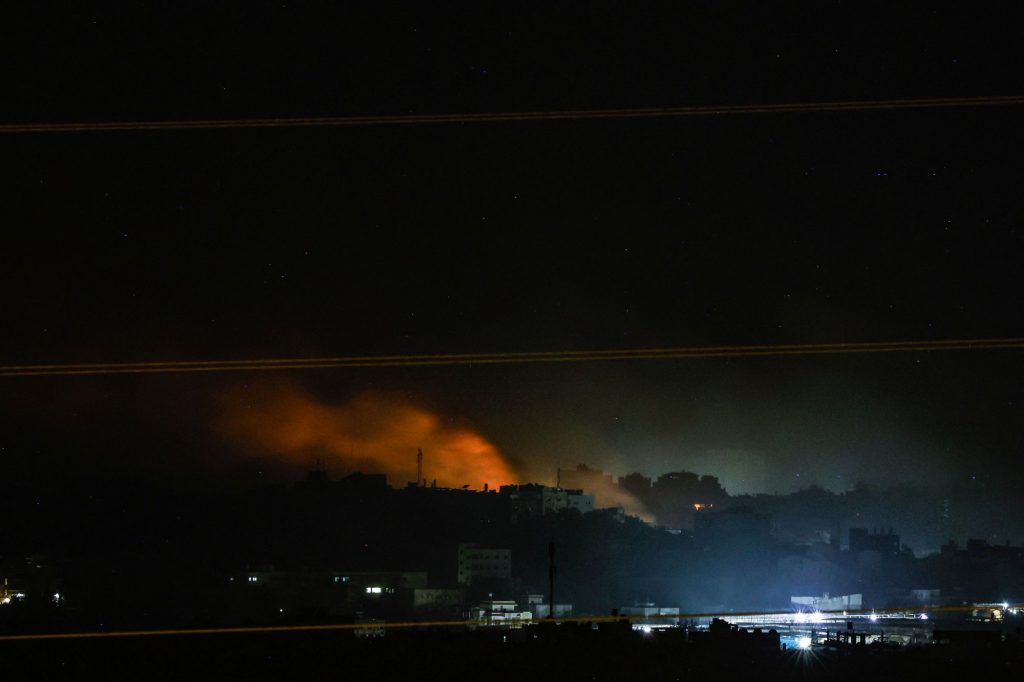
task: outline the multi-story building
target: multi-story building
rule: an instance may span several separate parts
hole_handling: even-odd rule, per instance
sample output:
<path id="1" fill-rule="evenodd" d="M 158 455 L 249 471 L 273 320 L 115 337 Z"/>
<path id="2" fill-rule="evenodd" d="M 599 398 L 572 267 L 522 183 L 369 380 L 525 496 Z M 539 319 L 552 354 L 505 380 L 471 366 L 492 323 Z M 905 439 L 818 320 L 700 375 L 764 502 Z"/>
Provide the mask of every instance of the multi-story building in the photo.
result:
<path id="1" fill-rule="evenodd" d="M 582 514 L 590 512 L 594 510 L 595 499 L 593 495 L 584 494 L 584 491 L 580 489 L 570 489 L 566 491 L 566 508 L 570 509 L 574 509 Z"/>
<path id="2" fill-rule="evenodd" d="M 467 615 L 469 620 L 478 621 L 482 624 L 503 625 L 515 627 L 531 621 L 533 617 L 532 611 L 519 611 L 517 604 L 514 600 L 488 600 L 470 609 Z"/>
<path id="3" fill-rule="evenodd" d="M 831 596 L 827 591 L 820 596 L 791 596 L 791 604 L 796 608 L 802 611 L 818 612 L 825 611 L 855 610 L 863 608 L 863 595 L 859 593 L 855 594 L 836 596 Z"/>
<path id="4" fill-rule="evenodd" d="M 413 589 L 413 608 L 419 612 L 456 612 L 462 609 L 466 601 L 466 590 L 459 588 L 424 588 Z"/>
<path id="5" fill-rule="evenodd" d="M 475 544 L 464 543 L 458 546 L 458 556 L 457 583 L 469 586 L 483 578 L 507 579 L 511 577 L 511 549 L 487 548 L 481 547 Z"/>
<path id="6" fill-rule="evenodd" d="M 550 514 L 569 509 L 573 509 L 581 513 L 588 513 L 594 510 L 594 496 L 585 494 L 583 490 L 544 486 L 540 484 L 503 485 L 499 492 L 509 500 L 513 520 Z"/>

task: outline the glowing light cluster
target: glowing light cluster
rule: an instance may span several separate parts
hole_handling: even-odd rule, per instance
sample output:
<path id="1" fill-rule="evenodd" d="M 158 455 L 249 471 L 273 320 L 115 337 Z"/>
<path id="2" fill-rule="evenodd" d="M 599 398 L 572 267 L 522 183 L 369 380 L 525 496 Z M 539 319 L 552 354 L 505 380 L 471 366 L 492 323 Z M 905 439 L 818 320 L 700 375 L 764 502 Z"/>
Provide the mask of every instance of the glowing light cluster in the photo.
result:
<path id="1" fill-rule="evenodd" d="M 797 623 L 810 623 L 819 624 L 825 622 L 825 615 L 819 611 L 815 611 L 811 613 L 797 612 L 794 616 L 794 621 Z"/>

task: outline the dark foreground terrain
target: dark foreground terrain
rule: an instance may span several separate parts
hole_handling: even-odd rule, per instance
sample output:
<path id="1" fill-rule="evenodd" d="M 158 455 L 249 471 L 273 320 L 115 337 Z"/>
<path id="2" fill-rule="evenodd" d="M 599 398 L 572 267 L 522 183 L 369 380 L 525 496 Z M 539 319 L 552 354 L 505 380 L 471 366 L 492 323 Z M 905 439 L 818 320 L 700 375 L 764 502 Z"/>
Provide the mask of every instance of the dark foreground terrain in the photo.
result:
<path id="1" fill-rule="evenodd" d="M 378 679 L 409 680 L 481 679 L 492 680 L 559 680 L 796 679 L 802 680 L 961 679 L 1006 679 L 1024 668 L 1024 644 L 983 637 L 957 643 L 897 648 L 869 646 L 822 647 L 811 650 L 783 650 L 766 637 L 743 634 L 717 638 L 681 630 L 649 633 L 634 632 L 619 624 L 608 624 L 596 630 L 589 625 L 538 626 L 518 631 L 390 631 L 383 637 L 357 640 L 350 631 L 199 635 L 0 642 L 4 680 L 76 679 L 345 680 Z"/>

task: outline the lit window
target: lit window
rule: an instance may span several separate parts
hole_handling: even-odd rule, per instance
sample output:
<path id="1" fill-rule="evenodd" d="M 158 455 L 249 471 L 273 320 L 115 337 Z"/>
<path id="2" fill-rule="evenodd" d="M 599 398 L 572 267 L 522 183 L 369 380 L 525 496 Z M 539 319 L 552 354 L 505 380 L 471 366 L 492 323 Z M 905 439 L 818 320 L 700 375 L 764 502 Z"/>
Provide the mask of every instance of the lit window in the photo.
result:
<path id="1" fill-rule="evenodd" d="M 371 594 L 379 594 L 382 592 L 382 588 L 378 586 L 367 586 L 366 589 L 366 593 Z"/>

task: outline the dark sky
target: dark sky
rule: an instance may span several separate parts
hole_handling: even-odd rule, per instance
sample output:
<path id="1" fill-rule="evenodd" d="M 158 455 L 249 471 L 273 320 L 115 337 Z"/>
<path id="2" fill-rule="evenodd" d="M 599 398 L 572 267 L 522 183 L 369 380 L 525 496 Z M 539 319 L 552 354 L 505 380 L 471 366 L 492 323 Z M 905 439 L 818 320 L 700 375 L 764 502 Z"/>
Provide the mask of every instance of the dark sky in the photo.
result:
<path id="1" fill-rule="evenodd" d="M 1021 109 L 1011 107 L 686 118 L 385 127 L 21 135 L 0 137 L 4 175 L 0 359 L 12 363 L 548 350 L 1024 336 L 1019 262 L 1024 255 Z M 0 49 L 7 76 L 0 114 L 4 123 L 511 111 L 1021 94 L 1022 54 L 1014 22 L 953 3 L 565 3 L 536 7 L 515 3 L 406 10 L 354 4 L 247 3 L 231 10 L 176 4 L 153 10 L 88 6 L 15 18 Z M 554 468 L 582 461 L 623 473 L 636 469 L 654 474 L 689 466 L 721 474 L 730 490 L 789 490 L 814 482 L 841 490 L 856 480 L 946 482 L 977 476 L 1007 480 L 1024 444 L 1020 350 L 973 353 L 305 373 L 289 377 L 326 402 L 339 403 L 368 390 L 393 393 L 479 430 L 536 479 L 551 479 Z M 216 427 L 223 394 L 255 376 L 0 379 L 4 457 L 30 475 L 65 457 L 84 472 L 147 468 L 175 477 L 240 456 Z"/>

